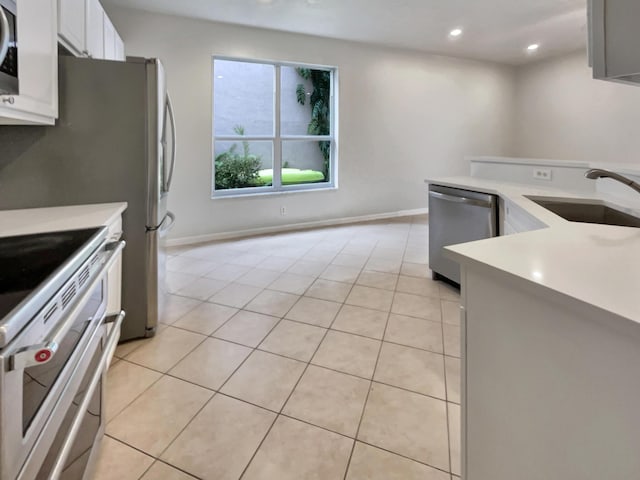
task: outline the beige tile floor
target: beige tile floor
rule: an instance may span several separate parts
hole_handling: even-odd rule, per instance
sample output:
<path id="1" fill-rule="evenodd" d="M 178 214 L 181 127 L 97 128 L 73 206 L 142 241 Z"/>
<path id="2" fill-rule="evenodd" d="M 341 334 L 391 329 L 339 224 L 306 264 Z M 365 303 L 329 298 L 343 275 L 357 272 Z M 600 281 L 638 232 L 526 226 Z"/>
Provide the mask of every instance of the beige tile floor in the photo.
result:
<path id="1" fill-rule="evenodd" d="M 97 467 L 96 480 L 208 479 L 215 480 L 455 480 L 460 473 L 460 382 L 458 293 L 447 285 L 432 281 L 427 263 L 428 233 L 426 216 L 406 218 L 242 239 L 173 249 L 168 262 L 168 290 L 165 310 L 155 338 L 120 345 L 109 373 L 107 389 L 107 433 Z"/>

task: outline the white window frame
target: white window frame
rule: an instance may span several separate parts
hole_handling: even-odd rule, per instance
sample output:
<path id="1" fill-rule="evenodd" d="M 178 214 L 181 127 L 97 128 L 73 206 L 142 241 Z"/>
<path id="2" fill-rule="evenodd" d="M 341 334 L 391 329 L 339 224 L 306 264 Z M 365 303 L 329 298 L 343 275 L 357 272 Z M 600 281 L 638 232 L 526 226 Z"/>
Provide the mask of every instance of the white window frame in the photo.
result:
<path id="1" fill-rule="evenodd" d="M 293 62 L 283 62 L 220 56 L 212 56 L 212 100 L 211 185 L 212 198 L 220 198 L 253 195 L 268 195 L 296 192 L 338 189 L 337 137 L 338 105 L 338 71 L 337 67 Z M 215 136 L 215 104 L 213 92 L 215 75 L 215 60 L 222 60 L 249 63 L 256 63 L 274 66 L 274 129 L 273 136 L 223 135 Z M 303 68 L 319 70 L 326 70 L 331 72 L 330 119 L 330 135 L 281 135 L 280 113 L 281 99 L 281 67 Z M 215 141 L 241 142 L 246 141 L 271 141 L 273 145 L 272 186 L 251 187 L 215 190 Z M 303 142 L 314 141 L 330 141 L 330 149 L 329 170 L 330 178 L 328 182 L 293 185 L 282 185 L 281 171 L 282 159 L 282 145 L 284 141 L 299 141 Z"/>

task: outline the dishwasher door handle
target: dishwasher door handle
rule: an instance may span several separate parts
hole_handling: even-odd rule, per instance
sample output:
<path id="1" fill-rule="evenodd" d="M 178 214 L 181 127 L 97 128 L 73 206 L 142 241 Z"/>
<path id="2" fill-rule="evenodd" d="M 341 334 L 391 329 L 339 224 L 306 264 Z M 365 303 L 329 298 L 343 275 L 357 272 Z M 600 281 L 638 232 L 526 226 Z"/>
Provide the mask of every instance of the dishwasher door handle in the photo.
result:
<path id="1" fill-rule="evenodd" d="M 492 208 L 495 204 L 491 201 L 486 201 L 470 198 L 460 196 L 456 196 L 438 192 L 430 191 L 429 196 L 439 199 L 452 202 L 470 205 L 487 208 Z"/>

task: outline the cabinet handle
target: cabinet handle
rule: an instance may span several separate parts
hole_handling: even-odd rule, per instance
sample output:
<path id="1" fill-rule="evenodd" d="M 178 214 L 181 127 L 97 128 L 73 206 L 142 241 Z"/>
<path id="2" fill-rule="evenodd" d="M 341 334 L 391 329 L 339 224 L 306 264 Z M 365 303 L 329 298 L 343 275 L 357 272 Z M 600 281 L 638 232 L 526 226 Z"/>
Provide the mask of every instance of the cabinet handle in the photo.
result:
<path id="1" fill-rule="evenodd" d="M 3 103 L 12 105 L 15 103 L 15 99 L 13 96 L 9 96 L 7 97 L 3 97 L 2 100 Z"/>

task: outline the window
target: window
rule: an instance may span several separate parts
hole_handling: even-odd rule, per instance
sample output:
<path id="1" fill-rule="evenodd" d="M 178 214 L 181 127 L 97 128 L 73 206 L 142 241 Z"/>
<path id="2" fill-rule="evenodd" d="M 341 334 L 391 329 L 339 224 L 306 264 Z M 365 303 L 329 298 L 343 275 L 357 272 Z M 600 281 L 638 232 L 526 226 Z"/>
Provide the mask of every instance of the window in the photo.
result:
<path id="1" fill-rule="evenodd" d="M 260 62 L 213 58 L 213 196 L 222 196 L 304 190 L 336 187 L 335 95 L 335 68 L 292 64 Z"/>

